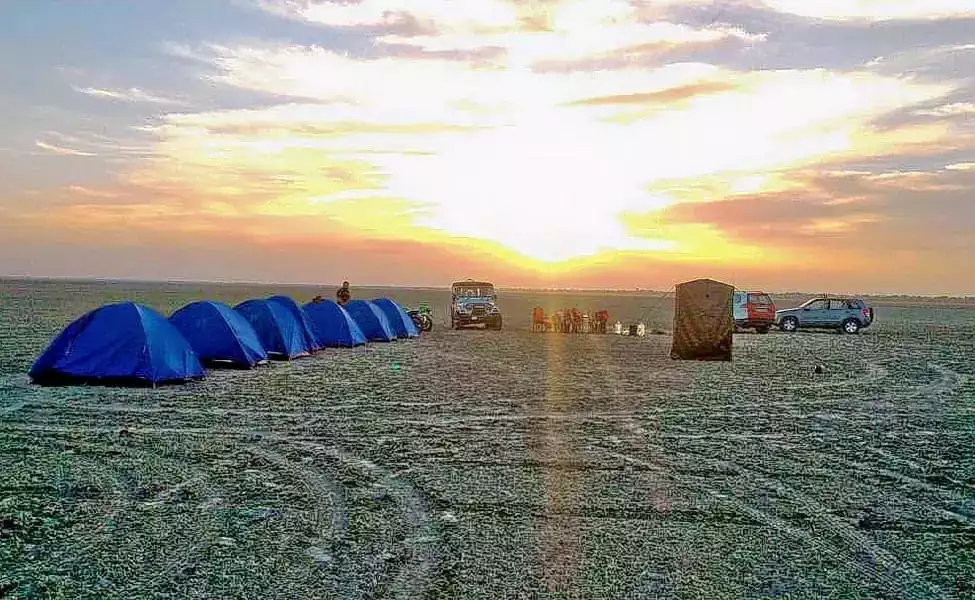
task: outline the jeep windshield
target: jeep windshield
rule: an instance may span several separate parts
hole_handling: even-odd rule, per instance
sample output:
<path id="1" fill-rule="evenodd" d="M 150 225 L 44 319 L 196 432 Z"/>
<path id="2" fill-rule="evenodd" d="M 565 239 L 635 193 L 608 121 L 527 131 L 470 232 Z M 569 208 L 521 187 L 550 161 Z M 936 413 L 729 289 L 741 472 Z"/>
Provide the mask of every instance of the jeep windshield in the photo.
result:
<path id="1" fill-rule="evenodd" d="M 467 285 L 463 286 L 454 286 L 453 291 L 454 296 L 461 298 L 481 298 L 494 297 L 495 292 L 493 286 L 487 285 L 480 285 L 476 286 Z"/>

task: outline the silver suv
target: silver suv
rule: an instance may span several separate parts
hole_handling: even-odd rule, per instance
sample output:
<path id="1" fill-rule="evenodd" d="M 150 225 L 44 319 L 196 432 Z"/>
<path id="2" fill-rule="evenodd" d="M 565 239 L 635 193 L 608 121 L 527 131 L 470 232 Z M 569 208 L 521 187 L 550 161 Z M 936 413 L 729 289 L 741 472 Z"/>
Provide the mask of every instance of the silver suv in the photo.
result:
<path id="1" fill-rule="evenodd" d="M 870 326 L 874 319 L 874 310 L 861 299 L 842 297 L 820 297 L 809 300 L 796 308 L 777 310 L 775 320 L 779 329 L 786 332 L 794 332 L 800 328 L 823 328 L 838 329 L 842 332 L 849 334 L 856 334 L 862 329 Z"/>

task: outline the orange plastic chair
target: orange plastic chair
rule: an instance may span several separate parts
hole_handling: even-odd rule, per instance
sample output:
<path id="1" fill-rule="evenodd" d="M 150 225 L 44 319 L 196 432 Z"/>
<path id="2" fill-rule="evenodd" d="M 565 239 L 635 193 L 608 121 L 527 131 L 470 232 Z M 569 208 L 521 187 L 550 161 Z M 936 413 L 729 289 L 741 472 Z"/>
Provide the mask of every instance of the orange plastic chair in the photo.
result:
<path id="1" fill-rule="evenodd" d="M 551 326 L 551 321 L 545 318 L 544 311 L 541 307 L 536 307 L 532 309 L 532 331 L 548 331 Z"/>

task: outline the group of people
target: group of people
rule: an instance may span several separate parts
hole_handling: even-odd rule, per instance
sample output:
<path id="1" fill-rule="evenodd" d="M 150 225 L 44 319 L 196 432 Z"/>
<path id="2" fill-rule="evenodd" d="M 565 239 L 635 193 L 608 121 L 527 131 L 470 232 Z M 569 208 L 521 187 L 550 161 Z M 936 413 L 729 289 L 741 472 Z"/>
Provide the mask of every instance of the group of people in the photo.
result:
<path id="1" fill-rule="evenodd" d="M 604 310 L 593 312 L 583 312 L 577 308 L 561 309 L 554 312 L 550 319 L 545 316 L 544 311 L 541 307 L 535 307 L 532 311 L 532 331 L 551 331 L 563 333 L 606 333 L 610 313 Z"/>
<path id="2" fill-rule="evenodd" d="M 336 291 L 336 303 L 341 306 L 344 306 L 350 302 L 352 298 L 350 289 L 350 285 L 348 281 L 343 281 L 342 286 Z M 320 302 L 324 301 L 324 296 L 318 295 L 311 301 L 316 302 Z"/>

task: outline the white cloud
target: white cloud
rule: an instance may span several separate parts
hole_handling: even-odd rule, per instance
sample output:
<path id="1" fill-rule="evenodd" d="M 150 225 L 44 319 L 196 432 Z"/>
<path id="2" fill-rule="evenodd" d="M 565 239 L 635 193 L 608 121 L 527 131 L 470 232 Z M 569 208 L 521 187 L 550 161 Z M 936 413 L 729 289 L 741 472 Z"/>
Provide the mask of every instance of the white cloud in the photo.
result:
<path id="1" fill-rule="evenodd" d="M 864 68 L 880 73 L 893 74 L 932 72 L 939 72 L 946 73 L 945 77 L 950 77 L 947 73 L 952 71 L 951 66 L 958 58 L 959 53 L 975 49 L 975 45 L 933 45 L 920 48 L 913 48 L 876 58 L 864 64 Z"/>
<path id="2" fill-rule="evenodd" d="M 748 41 L 758 41 L 764 38 L 738 30 L 722 28 L 697 29 L 685 25 L 663 22 L 652 23 L 622 22 L 587 28 L 575 23 L 561 24 L 555 23 L 552 30 L 542 32 L 514 31 L 473 35 L 467 34 L 445 34 L 412 36 L 390 35 L 379 37 L 376 41 L 381 44 L 410 46 L 429 52 L 474 51 L 484 48 L 498 48 L 505 52 L 491 62 L 514 68 L 528 68 L 546 61 L 577 61 L 589 58 L 611 57 L 617 54 L 651 47 L 714 42 L 729 38 L 738 38 Z"/>
<path id="3" fill-rule="evenodd" d="M 514 3 L 503 0 L 479 0 L 475 2 L 462 2 L 455 0 L 424 0 L 413 2 L 402 0 L 361 0 L 356 2 L 321 0 L 257 0 L 257 7 L 273 14 L 326 26 L 343 27 L 364 27 L 393 26 L 410 22 L 451 31 L 477 31 L 486 29 L 514 27 L 518 22 L 518 10 Z"/>
<path id="4" fill-rule="evenodd" d="M 966 115 L 975 115 L 975 103 L 965 102 L 955 103 L 938 106 L 934 108 L 917 110 L 915 114 L 922 116 L 947 117 Z"/>
<path id="5" fill-rule="evenodd" d="M 514 68 L 527 68 L 541 61 L 568 61 L 609 55 L 629 49 L 663 45 L 699 44 L 734 38 L 752 42 L 763 40 L 765 36 L 731 28 L 699 28 L 661 21 L 644 22 L 638 9 L 627 0 L 563 0 L 521 4 L 508 0 L 479 0 L 475 2 L 459 2 L 455 0 L 427 0 L 423 2 L 408 2 L 404 0 L 364 0 L 355 3 L 323 1 L 259 0 L 259 6 L 272 13 L 323 25 L 343 27 L 366 27 L 395 32 L 380 34 L 375 38 L 376 44 L 406 46 L 429 52 L 467 52 L 490 48 L 502 50 L 502 54 L 490 61 Z"/>
<path id="6" fill-rule="evenodd" d="M 945 168 L 946 170 L 959 171 L 975 171 L 975 163 L 971 162 L 964 162 L 962 163 L 958 163 L 946 165 Z"/>
<path id="7" fill-rule="evenodd" d="M 970 0 L 761 0 L 767 5 L 778 11 L 806 17 L 834 20 L 861 20 L 878 21 L 908 19 L 933 19 L 975 17 L 975 4 Z"/>
<path id="8" fill-rule="evenodd" d="M 870 143 L 862 132 L 871 119 L 888 111 L 937 98 L 949 88 L 867 73 L 834 74 L 824 70 L 740 73 L 700 63 L 680 63 L 646 70 L 535 74 L 521 69 L 476 69 L 463 62 L 398 58 L 355 59 L 322 49 L 296 46 L 237 47 L 211 46 L 207 51 L 217 81 L 235 87 L 307 99 L 270 108 L 170 115 L 156 131 L 162 172 L 200 186 L 198 179 L 226 194 L 248 189 L 243 174 L 261 179 L 285 176 L 293 182 L 275 192 L 272 210 L 309 214 L 327 214 L 330 199 L 397 198 L 426 207 L 420 224 L 454 235 L 496 241 L 534 258 L 552 260 L 593 254 L 600 249 L 670 249 L 672 240 L 644 240 L 629 236 L 618 218 L 621 213 L 650 211 L 675 202 L 670 196 L 649 191 L 655 181 L 709 176 L 720 172 L 755 173 L 809 162 Z M 708 82 L 724 84 L 675 102 L 640 104 L 640 97 Z M 348 163 L 353 183 L 338 181 L 325 171 Z M 622 98 L 592 106 L 571 104 L 591 97 Z M 757 178 L 746 185 L 762 187 Z"/>
<path id="9" fill-rule="evenodd" d="M 63 156 L 75 156 L 86 157 L 95 156 L 94 153 L 87 152 L 53 144 L 50 144 L 39 140 L 35 142 L 35 146 L 50 153 Z"/>
<path id="10" fill-rule="evenodd" d="M 172 105 L 185 105 L 186 103 L 181 100 L 154 95 L 135 87 L 122 90 L 120 89 L 105 89 L 89 87 L 83 88 L 76 87 L 75 90 L 84 94 L 99 98 L 124 102 L 137 103 L 146 103 Z"/>
<path id="11" fill-rule="evenodd" d="M 455 108 L 475 105 L 482 108 L 481 115 L 521 109 L 535 110 L 592 96 L 659 90 L 720 75 L 721 68 L 701 63 L 677 63 L 658 69 L 629 72 L 606 71 L 576 74 L 538 74 L 520 69 L 473 69 L 465 63 L 447 60 L 411 60 L 393 57 L 370 60 L 355 59 L 318 47 L 289 46 L 242 47 L 210 46 L 211 60 L 218 72 L 213 80 L 239 88 L 354 107 L 383 108 L 382 119 L 397 119 L 418 113 L 453 114 Z"/>

